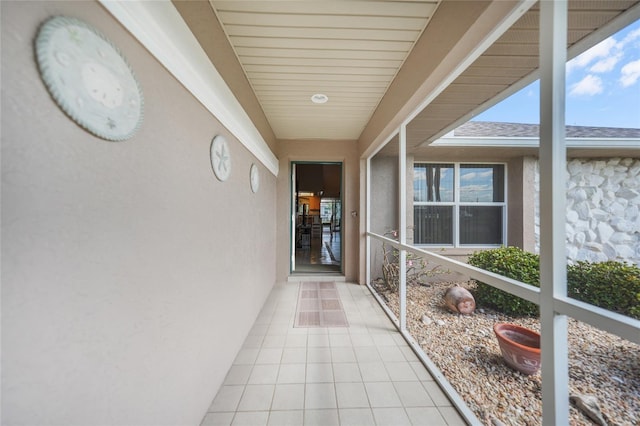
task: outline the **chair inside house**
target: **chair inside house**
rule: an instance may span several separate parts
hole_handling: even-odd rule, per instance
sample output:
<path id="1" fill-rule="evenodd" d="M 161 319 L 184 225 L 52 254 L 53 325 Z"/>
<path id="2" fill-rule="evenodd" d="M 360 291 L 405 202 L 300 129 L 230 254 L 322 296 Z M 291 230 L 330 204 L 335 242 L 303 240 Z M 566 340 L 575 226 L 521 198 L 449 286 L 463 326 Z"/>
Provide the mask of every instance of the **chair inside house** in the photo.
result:
<path id="1" fill-rule="evenodd" d="M 311 229 L 311 236 L 312 238 L 317 237 L 321 237 L 322 235 L 322 220 L 320 215 L 314 215 L 313 217 Z"/>
<path id="2" fill-rule="evenodd" d="M 331 226 L 330 226 L 332 234 L 336 232 L 340 232 L 340 218 L 338 217 L 336 218 L 332 216 L 331 222 Z"/>

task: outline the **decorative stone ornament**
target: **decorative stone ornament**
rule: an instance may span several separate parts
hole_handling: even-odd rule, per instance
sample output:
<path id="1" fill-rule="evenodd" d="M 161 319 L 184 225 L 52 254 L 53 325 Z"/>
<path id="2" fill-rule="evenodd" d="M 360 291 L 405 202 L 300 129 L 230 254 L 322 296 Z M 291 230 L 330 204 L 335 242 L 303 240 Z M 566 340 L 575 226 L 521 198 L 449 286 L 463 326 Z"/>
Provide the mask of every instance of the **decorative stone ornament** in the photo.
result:
<path id="1" fill-rule="evenodd" d="M 255 163 L 251 165 L 250 170 L 250 186 L 253 193 L 257 193 L 259 189 L 260 179 L 259 171 L 257 166 Z"/>
<path id="2" fill-rule="evenodd" d="M 213 138 L 210 151 L 212 168 L 216 177 L 221 181 L 226 181 L 229 177 L 231 173 L 231 156 L 226 139 L 222 135 L 218 135 Z"/>
<path id="3" fill-rule="evenodd" d="M 117 141 L 125 140 L 133 136 L 141 124 L 143 116 L 143 96 L 139 85 L 131 68 L 116 47 L 105 37 L 88 24 L 75 18 L 56 16 L 45 22 L 39 30 L 35 44 L 36 56 L 42 79 L 54 100 L 65 113 L 82 127 L 98 137 L 108 140 Z"/>

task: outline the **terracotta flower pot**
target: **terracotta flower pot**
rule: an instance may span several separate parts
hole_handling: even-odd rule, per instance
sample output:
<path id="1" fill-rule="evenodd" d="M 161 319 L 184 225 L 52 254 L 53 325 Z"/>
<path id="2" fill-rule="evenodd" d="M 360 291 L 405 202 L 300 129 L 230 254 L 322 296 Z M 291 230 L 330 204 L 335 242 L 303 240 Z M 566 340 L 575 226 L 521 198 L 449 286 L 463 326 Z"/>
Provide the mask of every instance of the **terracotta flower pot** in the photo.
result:
<path id="1" fill-rule="evenodd" d="M 535 374 L 540 367 L 540 334 L 534 331 L 514 324 L 502 323 L 496 323 L 494 326 L 494 331 L 498 340 L 501 351 L 506 364 L 515 369 L 527 375 Z"/>

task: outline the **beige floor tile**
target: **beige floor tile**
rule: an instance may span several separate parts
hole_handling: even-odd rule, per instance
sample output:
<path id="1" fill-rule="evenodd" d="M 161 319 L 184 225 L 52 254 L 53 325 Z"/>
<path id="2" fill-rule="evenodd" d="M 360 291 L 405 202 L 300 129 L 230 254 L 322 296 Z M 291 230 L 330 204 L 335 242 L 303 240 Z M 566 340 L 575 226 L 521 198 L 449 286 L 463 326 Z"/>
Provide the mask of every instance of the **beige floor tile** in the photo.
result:
<path id="1" fill-rule="evenodd" d="M 339 409 L 339 413 L 340 423 L 341 426 L 362 426 L 375 425 L 373 414 L 370 408 L 350 408 L 348 409 Z"/>
<path id="2" fill-rule="evenodd" d="M 224 381 L 224 385 L 242 385 L 246 384 L 248 380 L 252 370 L 252 365 L 246 364 L 248 365 L 232 365 Z"/>
<path id="3" fill-rule="evenodd" d="M 279 364 L 281 361 L 283 350 L 282 348 L 262 348 L 259 352 L 255 362 L 257 364 Z"/>
<path id="4" fill-rule="evenodd" d="M 369 362 L 365 363 L 359 363 L 360 371 L 364 382 L 375 382 L 390 381 L 389 376 L 382 362 Z"/>
<path id="5" fill-rule="evenodd" d="M 303 424 L 304 420 L 304 410 L 289 410 L 287 411 L 271 411 L 268 422 L 268 426 L 299 426 Z"/>
<path id="6" fill-rule="evenodd" d="M 334 384 L 332 383 L 307 383 L 305 389 L 305 409 L 314 409 L 337 408 Z"/>
<path id="7" fill-rule="evenodd" d="M 411 366 L 419 381 L 433 381 L 434 379 L 429 373 L 426 368 L 421 362 L 417 361 L 415 362 L 411 362 L 409 363 Z"/>
<path id="8" fill-rule="evenodd" d="M 260 348 L 265 337 L 261 336 L 256 336 L 248 335 L 243 344 L 243 349 L 258 348 Z"/>
<path id="9" fill-rule="evenodd" d="M 236 412 L 216 412 L 214 413 L 207 413 L 202 422 L 200 426 L 230 426 L 234 416 Z"/>
<path id="10" fill-rule="evenodd" d="M 244 348 L 246 349 L 241 349 L 235 359 L 233 364 L 238 365 L 244 365 L 248 364 L 250 365 L 254 364 L 257 358 L 258 354 L 260 350 L 259 348 Z"/>
<path id="11" fill-rule="evenodd" d="M 410 362 L 419 362 L 419 359 L 411 347 L 408 346 L 398 345 L 406 360 Z M 398 336 L 402 336 L 399 333 Z"/>
<path id="12" fill-rule="evenodd" d="M 333 369 L 331 363 L 308 363 L 306 370 L 306 383 L 334 383 Z"/>
<path id="13" fill-rule="evenodd" d="M 210 412 L 235 411 L 242 396 L 245 388 L 245 386 L 233 385 L 226 385 L 221 387 L 208 410 Z"/>
<path id="14" fill-rule="evenodd" d="M 356 357 L 352 347 L 331 347 L 332 361 L 334 363 L 351 363 L 356 362 Z"/>
<path id="15" fill-rule="evenodd" d="M 232 424 L 232 426 L 266 426 L 267 424 L 269 413 L 268 411 L 260 411 L 258 412 L 238 412 L 234 417 Z"/>
<path id="16" fill-rule="evenodd" d="M 262 348 L 284 348 L 286 339 L 286 334 L 281 334 L 269 335 L 269 334 L 265 336 L 262 344 Z"/>
<path id="17" fill-rule="evenodd" d="M 439 386 L 435 381 L 424 381 L 426 382 L 421 382 L 434 402 L 436 406 L 440 407 L 441 406 L 451 406 L 451 403 Z"/>
<path id="18" fill-rule="evenodd" d="M 415 408 L 407 408 L 406 411 L 411 421 L 414 426 L 446 426 L 447 423 L 439 411 L 436 407 L 417 407 Z"/>
<path id="19" fill-rule="evenodd" d="M 330 334 L 329 337 L 329 342 L 331 347 L 352 347 L 352 344 L 350 336 L 348 333 L 344 333 L 346 334 Z"/>
<path id="20" fill-rule="evenodd" d="M 392 346 L 378 346 L 378 351 L 381 357 L 384 362 L 401 362 L 406 360 L 400 349 L 396 345 Z"/>
<path id="21" fill-rule="evenodd" d="M 338 409 L 310 409 L 304 411 L 304 426 L 339 426 Z"/>
<path id="22" fill-rule="evenodd" d="M 376 335 L 372 336 L 374 341 L 375 346 L 397 346 L 396 342 L 394 339 L 393 335 L 389 334 L 378 334 L 380 335 Z"/>
<path id="23" fill-rule="evenodd" d="M 286 336 L 285 345 L 283 345 L 287 348 L 295 347 L 300 348 L 306 348 L 307 344 L 307 335 L 305 334 L 290 334 Z"/>
<path id="24" fill-rule="evenodd" d="M 385 367 L 390 377 L 391 381 L 416 381 L 418 380 L 416 375 L 411 367 L 408 362 L 388 362 L 390 363 L 385 363 Z"/>
<path id="25" fill-rule="evenodd" d="M 331 349 L 328 347 L 307 347 L 307 363 L 331 363 Z"/>
<path id="26" fill-rule="evenodd" d="M 336 383 L 345 382 L 363 382 L 362 377 L 357 363 L 337 363 L 333 365 L 334 379 Z"/>
<path id="27" fill-rule="evenodd" d="M 302 363 L 298 363 L 296 364 L 281 364 L 280 367 L 277 379 L 277 383 L 305 383 L 306 371 L 306 364 Z"/>
<path id="28" fill-rule="evenodd" d="M 279 364 L 257 364 L 254 365 L 248 380 L 248 384 L 275 384 L 277 380 L 279 369 Z"/>
<path id="29" fill-rule="evenodd" d="M 365 383 L 366 391 L 372 408 L 377 407 L 401 407 L 402 405 L 393 385 L 391 382 L 373 382 L 371 383 Z"/>
<path id="30" fill-rule="evenodd" d="M 309 348 L 314 347 L 328 347 L 330 346 L 328 334 L 312 334 L 308 335 L 307 345 Z"/>
<path id="31" fill-rule="evenodd" d="M 247 385 L 238 406 L 237 411 L 262 411 L 269 410 L 270 408 L 273 396 L 275 385 Z"/>
<path id="32" fill-rule="evenodd" d="M 452 407 L 438 407 L 439 412 L 440 412 L 449 426 L 464 426 L 467 424 L 465 421 L 455 408 L 451 406 Z"/>
<path id="33" fill-rule="evenodd" d="M 273 400 L 271 407 L 271 409 L 276 411 L 283 410 L 300 410 L 304 409 L 304 402 L 305 384 L 278 384 L 275 388 Z"/>
<path id="34" fill-rule="evenodd" d="M 299 285 L 280 285 L 275 287 L 245 341 L 202 423 L 203 426 L 241 424 L 264 425 L 347 425 L 370 426 L 416 424 L 437 425 L 441 424 L 464 425 L 464 421 L 415 354 L 383 312 L 365 287 L 341 283 L 338 287 L 343 306 L 350 322 L 350 327 L 320 328 L 293 328 Z"/>
<path id="35" fill-rule="evenodd" d="M 420 382 L 416 381 L 412 382 L 394 382 L 394 387 L 404 407 L 430 407 L 435 406 L 435 404 Z"/>
<path id="36" fill-rule="evenodd" d="M 381 358 L 377 349 L 375 346 L 358 346 L 353 348 L 355 353 L 357 362 L 361 363 L 374 362 L 382 362 L 382 358 Z"/>
<path id="37" fill-rule="evenodd" d="M 372 408 L 373 414 L 375 419 L 376 425 L 381 426 L 411 426 L 411 422 L 407 414 L 403 408 Z"/>
<path id="38" fill-rule="evenodd" d="M 297 347 L 289 348 L 285 347 L 283 350 L 281 361 L 282 364 L 288 364 L 305 363 L 307 360 L 307 349 L 303 347 Z"/>
<path id="39" fill-rule="evenodd" d="M 335 383 L 337 404 L 339 408 L 369 408 L 369 402 L 365 388 L 363 383 L 357 382 L 351 382 L 347 383 Z"/>

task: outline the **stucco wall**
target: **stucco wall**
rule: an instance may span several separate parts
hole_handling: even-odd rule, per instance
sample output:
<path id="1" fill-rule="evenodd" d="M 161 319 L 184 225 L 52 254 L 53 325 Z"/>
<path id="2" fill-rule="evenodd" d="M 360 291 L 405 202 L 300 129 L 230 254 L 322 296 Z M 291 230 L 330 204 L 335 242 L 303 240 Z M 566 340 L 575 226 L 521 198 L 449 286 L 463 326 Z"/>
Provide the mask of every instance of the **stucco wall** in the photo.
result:
<path id="1" fill-rule="evenodd" d="M 371 231 L 380 234 L 384 234 L 390 231 L 398 231 L 398 203 L 399 197 L 398 192 L 399 188 L 398 177 L 398 157 L 388 157 L 376 156 L 371 161 L 371 199 L 370 206 L 371 210 L 370 214 L 371 218 Z"/>
<path id="2" fill-rule="evenodd" d="M 359 243 L 358 238 L 359 212 L 359 159 L 357 153 L 357 145 L 355 141 L 308 141 L 284 140 L 278 142 L 278 148 L 276 154 L 280 161 L 279 165 L 280 169 L 277 181 L 277 250 L 278 254 L 277 267 L 277 280 L 286 281 L 290 275 L 291 213 L 291 162 L 296 161 L 325 162 L 341 162 L 343 166 L 343 220 L 341 227 L 343 242 L 343 272 L 346 280 L 356 282 L 359 274 L 358 251 Z M 356 217 L 351 216 L 351 212 L 356 212 Z"/>
<path id="3" fill-rule="evenodd" d="M 507 184 L 508 188 L 507 203 L 507 246 L 516 246 L 532 252 L 535 248 L 535 240 L 534 229 L 530 224 L 534 222 L 534 200 L 529 189 L 533 187 L 534 183 L 537 164 L 537 160 L 533 157 L 516 157 L 508 161 L 507 166 Z"/>
<path id="4" fill-rule="evenodd" d="M 275 281 L 275 218 L 276 178 L 260 165 L 261 191 L 254 195 L 249 188 L 249 166 L 257 160 L 239 143 L 96 2 L 2 2 L 2 200 L 2 424 L 78 424 L 135 424 L 174 425 L 200 422 Z M 108 142 L 94 137 L 67 118 L 53 102 L 40 79 L 34 58 L 33 43 L 39 24 L 56 14 L 78 17 L 97 27 L 121 49 L 139 78 L 145 97 L 145 120 L 135 137 L 123 142 Z M 210 141 L 215 134 L 225 134 L 229 139 L 233 165 L 232 176 L 223 184 L 212 173 L 209 154 Z"/>
<path id="5" fill-rule="evenodd" d="M 582 159 L 577 158 L 567 161 L 567 241 L 567 256 L 570 261 L 581 261 L 600 262 L 608 260 L 624 261 L 640 266 L 640 159 L 635 158 Z M 535 187 L 536 201 L 536 218 L 535 222 L 536 252 L 539 252 L 539 173 L 536 173 Z"/>
<path id="6" fill-rule="evenodd" d="M 372 232 L 394 238 L 389 232 L 398 231 L 399 220 L 398 215 L 399 188 L 398 173 L 399 168 L 398 157 L 376 155 L 370 162 L 371 167 L 370 214 L 371 218 L 370 223 Z M 382 276 L 382 267 L 384 255 L 382 244 L 376 240 L 372 240 L 370 250 L 371 279 L 375 279 Z M 406 233 L 413 234 L 412 226 Z M 413 187 L 413 179 L 409 187 Z"/>

